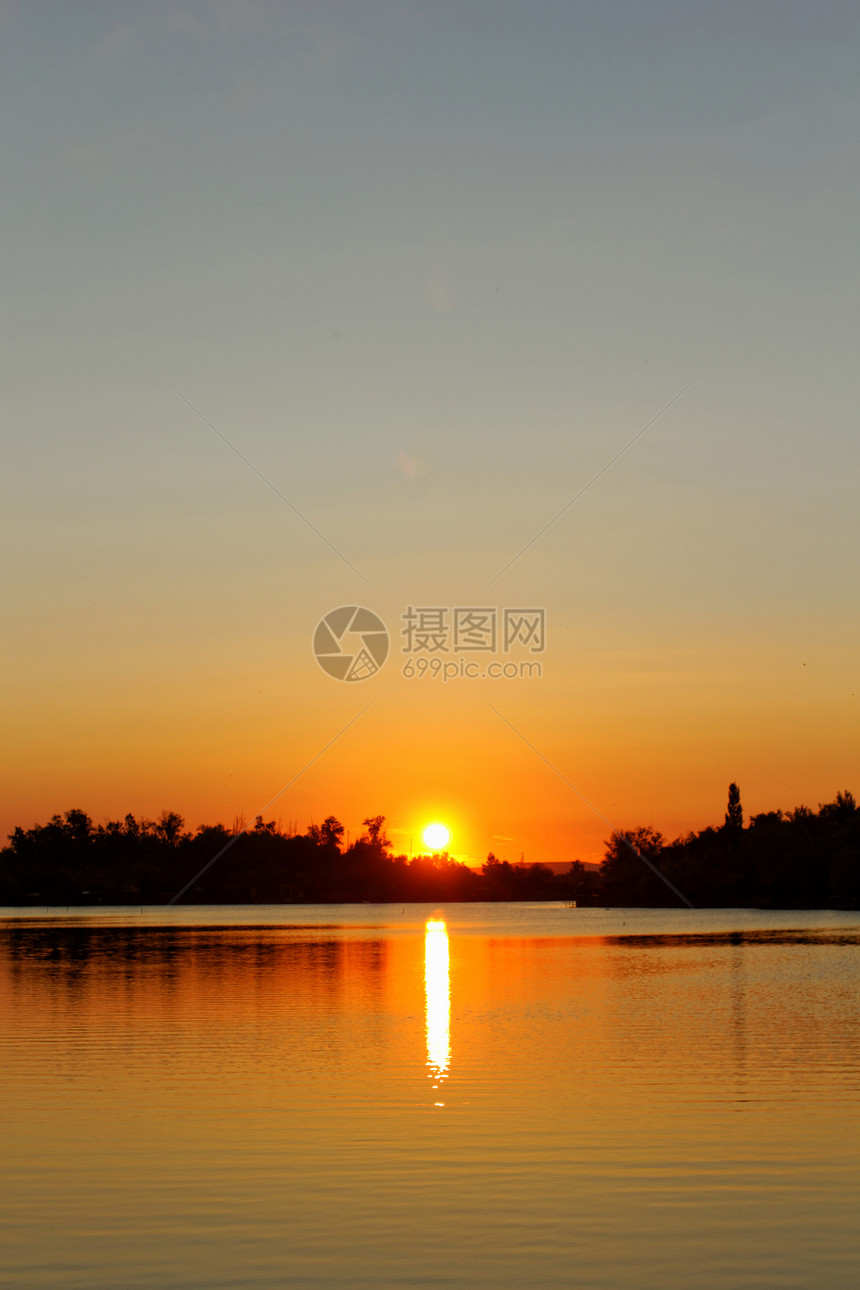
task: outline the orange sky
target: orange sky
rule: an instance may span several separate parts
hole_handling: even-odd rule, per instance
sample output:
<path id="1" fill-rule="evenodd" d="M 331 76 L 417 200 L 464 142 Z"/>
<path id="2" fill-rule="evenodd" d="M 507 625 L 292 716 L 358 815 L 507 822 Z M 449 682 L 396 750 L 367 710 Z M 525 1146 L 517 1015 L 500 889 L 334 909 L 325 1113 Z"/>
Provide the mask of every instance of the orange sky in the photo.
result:
<path id="1" fill-rule="evenodd" d="M 136 685 L 128 684 L 129 656 L 104 657 L 86 640 L 72 653 L 58 642 L 50 667 L 43 656 L 19 664 L 29 683 L 19 688 L 11 714 L 15 731 L 5 775 L 4 828 L 31 824 L 54 811 L 80 805 L 98 821 L 132 812 L 152 816 L 176 808 L 192 828 L 203 822 L 251 820 L 258 812 L 301 828 L 334 812 L 355 836 L 365 815 L 383 813 L 396 850 L 419 849 L 423 824 L 439 818 L 452 829 L 451 851 L 479 863 L 489 851 L 513 860 L 599 860 L 608 825 L 577 796 L 574 787 L 614 824 L 625 828 L 648 822 L 670 836 L 721 820 L 729 779 L 739 781 L 747 813 L 830 799 L 841 787 L 851 787 L 856 758 L 852 705 L 839 694 L 853 662 L 829 642 L 781 647 L 656 645 L 648 625 L 648 645 L 601 643 L 593 629 L 577 652 L 553 643 L 551 614 L 542 679 L 508 681 L 407 681 L 398 674 L 405 657 L 394 651 L 379 676 L 352 685 L 333 681 L 317 668 L 304 630 L 281 651 L 280 642 L 241 640 L 238 659 L 204 641 L 199 654 L 180 638 L 132 646 Z"/>

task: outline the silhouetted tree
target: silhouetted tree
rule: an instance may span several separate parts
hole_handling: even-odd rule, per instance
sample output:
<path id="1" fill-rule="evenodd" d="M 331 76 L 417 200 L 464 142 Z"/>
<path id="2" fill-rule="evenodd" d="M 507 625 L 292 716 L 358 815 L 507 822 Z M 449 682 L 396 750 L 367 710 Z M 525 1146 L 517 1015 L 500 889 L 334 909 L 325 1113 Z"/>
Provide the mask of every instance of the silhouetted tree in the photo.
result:
<path id="1" fill-rule="evenodd" d="M 743 828 L 743 814 L 740 797 L 740 791 L 738 785 L 733 782 L 729 785 L 727 810 L 725 816 L 725 829 L 739 830 Z"/>
<path id="2" fill-rule="evenodd" d="M 377 851 L 384 851 L 390 846 L 390 842 L 384 832 L 385 815 L 377 815 L 363 819 L 363 824 L 368 832 L 359 840 L 364 842 Z"/>
<path id="3" fill-rule="evenodd" d="M 344 832 L 344 827 L 332 814 L 324 820 L 320 830 L 321 842 L 323 846 L 340 850 L 342 840 Z M 383 821 L 385 817 L 380 817 Z"/>
<path id="4" fill-rule="evenodd" d="M 565 878 L 564 891 L 566 899 L 575 900 L 578 905 L 592 905 L 598 902 L 601 892 L 601 880 L 599 874 L 592 869 L 587 869 L 581 860 L 576 859 L 572 862 Z"/>
<path id="5" fill-rule="evenodd" d="M 155 834 L 169 845 L 174 847 L 178 844 L 184 822 L 183 817 L 173 811 L 162 811 L 161 816 L 155 827 Z"/>
<path id="6" fill-rule="evenodd" d="M 668 844 L 651 827 L 613 833 L 598 873 L 575 861 L 566 874 L 555 875 L 547 866 L 509 863 L 491 853 L 478 873 L 443 853 L 412 858 L 391 853 L 382 815 L 367 817 L 363 836 L 342 851 L 343 826 L 332 814 L 300 836 L 258 816 L 252 829 L 202 826 L 190 835 L 178 813 L 163 811 L 158 822 L 129 815 L 96 827 L 85 812 L 75 808 L 28 829 L 16 828 L 0 853 L 0 904 L 164 903 L 205 868 L 184 899 L 190 903 L 333 901 L 576 899 L 580 903 L 657 906 L 676 903 L 661 874 L 698 906 L 758 905 L 775 908 L 860 908 L 860 811 L 850 791 L 840 792 L 816 811 L 806 807 L 760 813 L 744 829 L 739 792 L 733 783 L 724 824 L 706 827 Z"/>
<path id="7" fill-rule="evenodd" d="M 661 905 L 677 903 L 665 885 L 643 860 L 643 855 L 658 869 L 664 844 L 663 835 L 647 826 L 631 830 L 614 832 L 606 844 L 605 856 L 600 869 L 604 902 L 609 905 Z"/>

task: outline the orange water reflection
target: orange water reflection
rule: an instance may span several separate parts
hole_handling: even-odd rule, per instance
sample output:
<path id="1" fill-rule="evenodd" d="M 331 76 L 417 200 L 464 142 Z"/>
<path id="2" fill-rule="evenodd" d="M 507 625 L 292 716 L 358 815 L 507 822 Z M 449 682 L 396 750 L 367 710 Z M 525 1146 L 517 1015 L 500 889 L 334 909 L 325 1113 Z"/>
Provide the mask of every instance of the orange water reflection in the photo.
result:
<path id="1" fill-rule="evenodd" d="M 857 988 L 859 933 L 805 930 L 801 911 L 788 915 L 800 930 L 773 934 L 576 936 L 511 934 L 504 922 L 518 912 L 447 909 L 426 922 L 427 909 L 389 920 L 362 908 L 353 926 L 322 910 L 312 925 L 123 926 L 104 918 L 0 921 L 0 1132 L 0 1236 L 6 1284 L 20 1290 L 204 1285 L 216 1290 L 254 1283 L 262 1290 L 300 1284 L 333 1287 L 449 1284 L 468 1289 L 569 1285 L 573 1266 L 582 1284 L 682 1290 L 706 1280 L 711 1290 L 855 1287 L 860 1107 L 860 1007 Z M 574 921 L 552 908 L 544 916 L 548 929 Z"/>
<path id="2" fill-rule="evenodd" d="M 450 967 L 448 935 L 445 920 L 433 918 L 426 923 L 425 938 L 425 1008 L 426 1030 L 426 1064 L 434 1088 L 438 1088 L 447 1076 L 451 1060 L 450 1025 Z"/>

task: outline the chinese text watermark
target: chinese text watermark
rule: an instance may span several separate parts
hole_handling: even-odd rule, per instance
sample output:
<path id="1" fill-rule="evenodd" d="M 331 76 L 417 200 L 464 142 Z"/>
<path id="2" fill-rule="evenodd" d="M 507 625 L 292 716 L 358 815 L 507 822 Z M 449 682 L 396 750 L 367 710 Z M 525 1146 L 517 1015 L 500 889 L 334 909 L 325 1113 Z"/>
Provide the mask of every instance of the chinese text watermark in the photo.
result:
<path id="1" fill-rule="evenodd" d="M 409 606 L 401 613 L 400 648 L 406 659 L 400 671 L 404 679 L 479 680 L 542 678 L 542 662 L 529 656 L 544 654 L 546 647 L 546 609 L 535 607 L 456 606 Z M 386 662 L 391 646 L 388 630 L 379 616 L 372 611 L 355 605 L 338 607 L 325 615 L 315 627 L 312 650 L 320 667 L 336 680 L 351 682 L 362 681 L 376 674 Z"/>

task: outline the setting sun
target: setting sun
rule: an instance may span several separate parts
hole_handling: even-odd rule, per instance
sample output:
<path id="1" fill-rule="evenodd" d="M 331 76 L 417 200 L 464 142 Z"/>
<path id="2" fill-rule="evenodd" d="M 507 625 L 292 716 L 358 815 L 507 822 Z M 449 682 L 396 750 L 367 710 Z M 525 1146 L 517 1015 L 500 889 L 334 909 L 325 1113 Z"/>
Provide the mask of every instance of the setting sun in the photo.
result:
<path id="1" fill-rule="evenodd" d="M 427 825 L 423 831 L 422 838 L 425 845 L 433 851 L 439 851 L 446 848 L 450 838 L 450 831 L 443 823 L 435 822 Z"/>

